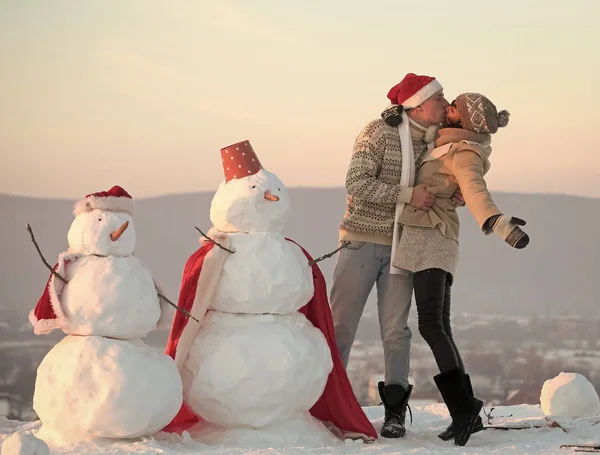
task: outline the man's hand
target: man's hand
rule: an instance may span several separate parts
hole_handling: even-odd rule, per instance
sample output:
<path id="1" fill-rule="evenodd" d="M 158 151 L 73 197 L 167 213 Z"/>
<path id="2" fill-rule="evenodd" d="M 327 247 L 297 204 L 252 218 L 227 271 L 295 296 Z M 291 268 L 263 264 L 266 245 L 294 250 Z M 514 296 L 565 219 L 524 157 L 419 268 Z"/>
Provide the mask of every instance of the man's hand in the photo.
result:
<path id="1" fill-rule="evenodd" d="M 465 205 L 465 201 L 461 191 L 459 187 L 455 192 L 452 197 L 452 200 L 456 206 L 461 206 L 461 207 Z"/>
<path id="2" fill-rule="evenodd" d="M 425 185 L 421 184 L 413 188 L 413 191 L 410 203 L 415 208 L 427 211 L 431 208 L 435 199 L 435 195 L 426 190 Z"/>

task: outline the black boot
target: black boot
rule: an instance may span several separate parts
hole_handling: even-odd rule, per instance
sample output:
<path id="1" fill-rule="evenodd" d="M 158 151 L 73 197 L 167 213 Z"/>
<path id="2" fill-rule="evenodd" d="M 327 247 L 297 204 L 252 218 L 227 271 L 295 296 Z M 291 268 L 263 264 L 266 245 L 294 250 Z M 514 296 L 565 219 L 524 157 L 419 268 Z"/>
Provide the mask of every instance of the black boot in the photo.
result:
<path id="1" fill-rule="evenodd" d="M 408 391 L 399 384 L 392 384 L 385 386 L 384 382 L 379 382 L 378 385 L 380 396 L 385 409 L 385 416 L 383 425 L 380 433 L 382 437 L 389 438 L 403 438 L 406 432 L 405 425 L 406 410 L 413 386 L 409 385 Z"/>
<path id="2" fill-rule="evenodd" d="M 461 446 L 465 445 L 473 431 L 483 405 L 483 401 L 471 396 L 464 373 L 458 369 L 447 373 L 442 373 L 433 378 L 448 408 L 453 421 L 455 444 Z"/>
<path id="3" fill-rule="evenodd" d="M 454 424 L 451 422 L 447 429 L 438 434 L 438 437 L 443 440 L 446 441 L 454 438 Z M 475 425 L 474 425 L 472 433 L 476 433 L 483 430 L 484 428 L 482 420 L 480 416 L 478 416 Z M 465 373 L 465 378 L 469 392 L 469 394 L 472 398 L 474 395 L 473 390 L 469 375 Z"/>

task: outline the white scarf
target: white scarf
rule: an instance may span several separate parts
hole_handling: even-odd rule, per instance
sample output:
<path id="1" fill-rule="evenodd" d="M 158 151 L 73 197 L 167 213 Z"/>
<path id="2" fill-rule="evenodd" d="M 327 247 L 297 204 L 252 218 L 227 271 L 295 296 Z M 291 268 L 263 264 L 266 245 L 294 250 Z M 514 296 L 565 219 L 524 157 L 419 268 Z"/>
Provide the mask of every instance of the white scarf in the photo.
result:
<path id="1" fill-rule="evenodd" d="M 400 137 L 402 158 L 402 165 L 400 181 L 401 188 L 408 187 L 412 187 L 415 179 L 415 162 L 408 116 L 404 110 L 402 112 L 402 122 L 398 125 L 398 129 Z M 393 229 L 392 246 L 391 257 L 394 257 L 399 239 L 398 224 L 400 216 L 406 204 L 403 202 L 398 202 L 396 205 Z M 398 268 L 392 265 L 391 260 L 390 265 L 390 274 L 399 274 L 406 275 L 407 273 L 404 269 Z"/>

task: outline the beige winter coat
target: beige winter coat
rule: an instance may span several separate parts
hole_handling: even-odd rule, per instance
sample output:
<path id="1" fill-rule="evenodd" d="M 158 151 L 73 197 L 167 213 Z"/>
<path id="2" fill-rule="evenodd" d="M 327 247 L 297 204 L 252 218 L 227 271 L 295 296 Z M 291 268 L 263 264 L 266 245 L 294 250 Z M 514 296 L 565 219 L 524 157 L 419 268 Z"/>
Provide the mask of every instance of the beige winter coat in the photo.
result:
<path id="1" fill-rule="evenodd" d="M 489 158 L 491 147 L 474 142 L 464 141 L 456 143 L 452 143 L 436 148 L 427 154 L 423 164 L 418 174 L 416 184 L 424 184 L 430 192 L 435 194 L 436 198 L 432 207 L 429 211 L 420 210 L 410 205 L 406 206 L 400 218 L 400 223 L 404 225 L 431 228 L 438 228 L 444 236 L 454 240 L 458 240 L 459 228 L 459 218 L 452 197 L 459 186 L 466 204 L 481 228 L 489 217 L 501 213 L 495 204 L 487 188 L 484 176 L 490 168 Z"/>

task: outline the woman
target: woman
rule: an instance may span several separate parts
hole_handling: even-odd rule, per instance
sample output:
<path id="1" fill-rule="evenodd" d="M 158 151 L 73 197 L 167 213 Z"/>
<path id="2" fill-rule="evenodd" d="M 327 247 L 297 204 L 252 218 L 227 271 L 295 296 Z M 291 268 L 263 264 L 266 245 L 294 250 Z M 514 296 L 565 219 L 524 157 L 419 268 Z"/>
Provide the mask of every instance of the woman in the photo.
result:
<path id="1" fill-rule="evenodd" d="M 450 322 L 450 291 L 458 257 L 459 219 L 452 196 L 459 187 L 466 204 L 485 234 L 494 232 L 515 248 L 525 248 L 530 238 L 518 227 L 526 224 L 523 220 L 503 215 L 496 206 L 486 186 L 484 176 L 489 169 L 491 135 L 508 123 L 509 113 L 505 111 L 498 112 L 489 99 L 477 93 L 466 93 L 459 96 L 447 109 L 445 127 L 439 130 L 435 143 L 424 159 L 415 184 L 425 184 L 428 190 L 437 196 L 430 211 L 422 211 L 407 204 L 399 220 L 400 239 L 392 264 L 414 273 L 414 288 L 418 317 L 419 331 L 431 348 L 440 371 L 434 380 L 448 408 L 453 421 L 450 427 L 438 436 L 445 440 L 454 437 L 456 445 L 465 445 L 472 433 L 484 429 L 479 415 L 483 402 L 475 398 L 459 352 L 452 336 Z"/>

